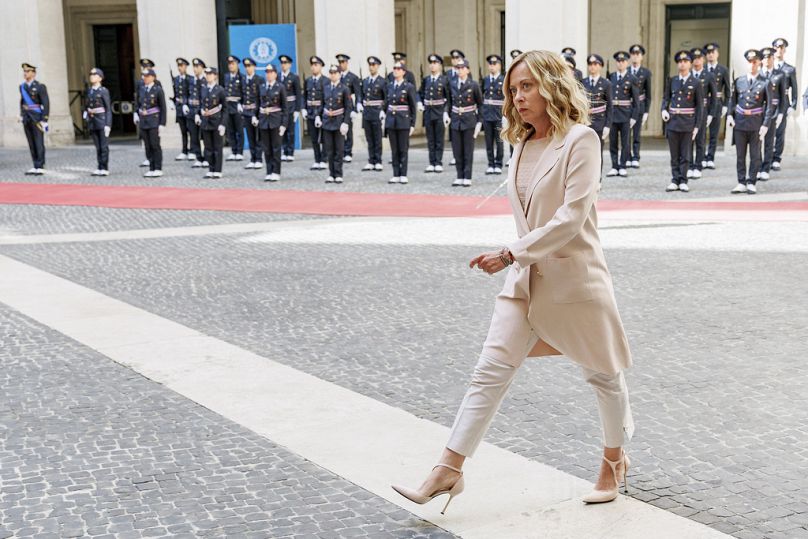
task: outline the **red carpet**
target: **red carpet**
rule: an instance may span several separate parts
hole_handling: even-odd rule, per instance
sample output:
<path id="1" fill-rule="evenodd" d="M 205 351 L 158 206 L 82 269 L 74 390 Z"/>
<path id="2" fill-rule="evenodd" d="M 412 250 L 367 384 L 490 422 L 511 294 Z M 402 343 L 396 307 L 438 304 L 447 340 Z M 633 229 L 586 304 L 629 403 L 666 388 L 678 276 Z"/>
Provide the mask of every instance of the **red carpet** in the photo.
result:
<path id="1" fill-rule="evenodd" d="M 511 214 L 510 204 L 504 196 L 493 197 L 480 208 L 475 208 L 485 198 L 477 196 L 412 194 L 379 194 L 375 193 L 272 190 L 181 188 L 169 187 L 107 186 L 65 184 L 0 183 L 0 204 L 58 205 L 142 209 L 204 210 L 359 216 L 387 216 L 444 217 L 477 216 Z M 597 203 L 600 211 L 634 210 L 808 211 L 808 202 L 711 202 L 620 200 L 604 200 Z"/>

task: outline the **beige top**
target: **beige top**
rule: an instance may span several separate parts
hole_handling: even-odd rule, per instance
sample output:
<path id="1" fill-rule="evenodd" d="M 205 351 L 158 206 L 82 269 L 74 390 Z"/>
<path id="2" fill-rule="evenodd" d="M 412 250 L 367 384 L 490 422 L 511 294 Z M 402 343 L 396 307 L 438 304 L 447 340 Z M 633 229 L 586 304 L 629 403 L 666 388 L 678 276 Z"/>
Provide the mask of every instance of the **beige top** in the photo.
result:
<path id="1" fill-rule="evenodd" d="M 547 146 L 549 140 L 548 136 L 543 138 L 534 140 L 527 140 L 519 157 L 516 173 L 516 188 L 523 210 L 525 209 L 525 195 L 532 179 L 531 173 L 542 156 Z"/>

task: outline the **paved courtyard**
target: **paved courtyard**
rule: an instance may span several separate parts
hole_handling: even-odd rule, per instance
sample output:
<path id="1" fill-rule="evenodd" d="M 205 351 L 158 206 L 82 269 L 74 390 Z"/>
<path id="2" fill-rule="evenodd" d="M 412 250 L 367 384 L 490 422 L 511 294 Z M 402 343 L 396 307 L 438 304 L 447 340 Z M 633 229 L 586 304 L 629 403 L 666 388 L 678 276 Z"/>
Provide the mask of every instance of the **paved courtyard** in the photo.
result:
<path id="1" fill-rule="evenodd" d="M 389 483 L 417 483 L 438 457 L 445 428 L 450 427 L 477 358 L 504 274 L 491 277 L 468 269 L 467 260 L 514 237 L 513 217 L 363 217 L 236 211 L 114 208 L 92 205 L 0 205 L 0 395 L 0 538 L 9 537 L 637 537 L 721 537 L 786 539 L 808 537 L 808 369 L 806 268 L 808 257 L 808 158 L 789 158 L 755 196 L 729 196 L 734 183 L 734 156 L 720 152 L 717 169 L 692 182 L 691 193 L 665 193 L 669 159 L 659 142 L 649 142 L 641 167 L 626 178 L 604 178 L 600 218 L 604 247 L 635 360 L 627 375 L 636 423 L 628 497 L 587 512 L 575 496 L 598 471 L 599 430 L 594 397 L 575 366 L 561 357 L 525 363 L 488 434 L 482 455 L 467 462 L 468 489 L 440 516 L 438 501 L 420 507 L 395 497 Z M 411 150 L 410 185 L 387 185 L 388 173 L 361 172 L 364 150 L 346 167 L 344 186 L 324 185 L 325 173 L 308 171 L 310 151 L 303 150 L 275 185 L 260 181 L 264 173 L 228 161 L 223 180 L 206 180 L 168 152 L 163 179 L 142 179 L 138 145 L 113 144 L 110 177 L 91 178 L 93 149 L 83 146 L 48 150 L 47 176 L 29 177 L 28 151 L 0 149 L 0 186 L 27 183 L 331 192 L 487 196 L 505 177 L 484 176 L 484 152 L 478 152 L 472 188 L 451 188 L 451 167 L 441 175 L 425 174 L 426 150 Z M 486 462 L 546 474 L 553 499 L 509 498 L 508 485 L 520 485 L 519 472 L 494 478 L 483 475 Z M 521 510 L 485 514 L 487 489 Z M 655 212 L 653 203 L 684 199 L 703 206 Z"/>

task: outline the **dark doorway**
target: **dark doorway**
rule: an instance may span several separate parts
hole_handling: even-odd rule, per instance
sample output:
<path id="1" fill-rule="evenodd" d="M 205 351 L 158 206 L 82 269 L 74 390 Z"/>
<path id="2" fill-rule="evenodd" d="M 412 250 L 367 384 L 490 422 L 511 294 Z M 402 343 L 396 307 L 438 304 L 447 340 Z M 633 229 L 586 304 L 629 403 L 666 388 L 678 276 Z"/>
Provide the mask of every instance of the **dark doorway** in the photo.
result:
<path id="1" fill-rule="evenodd" d="M 679 50 L 701 47 L 710 42 L 718 42 L 723 58 L 719 58 L 720 63 L 727 65 L 729 53 L 729 48 L 731 9 L 731 3 L 674 5 L 667 5 L 666 10 L 666 31 L 665 72 L 669 77 L 676 73 L 676 66 L 671 60 L 672 54 Z"/>
<path id="2" fill-rule="evenodd" d="M 116 25 L 93 25 L 93 30 L 95 61 L 95 66 L 101 69 L 105 75 L 103 83 L 109 90 L 111 95 L 113 114 L 112 135 L 126 135 L 135 133 L 135 127 L 132 118 L 132 112 L 136 75 L 136 68 L 134 48 L 133 29 L 131 24 L 118 24 Z"/>

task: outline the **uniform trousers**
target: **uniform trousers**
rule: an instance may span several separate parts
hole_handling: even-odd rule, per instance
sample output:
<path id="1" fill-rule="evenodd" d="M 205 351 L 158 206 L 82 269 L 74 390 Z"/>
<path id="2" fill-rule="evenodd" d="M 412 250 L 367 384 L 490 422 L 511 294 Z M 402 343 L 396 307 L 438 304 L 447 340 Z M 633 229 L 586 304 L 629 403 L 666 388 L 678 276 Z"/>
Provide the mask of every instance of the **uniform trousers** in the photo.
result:
<path id="1" fill-rule="evenodd" d="M 332 130 L 322 129 L 322 136 L 324 143 L 325 156 L 328 163 L 329 171 L 329 176 L 335 178 L 343 176 L 343 160 L 345 139 L 338 129 Z"/>
<path id="2" fill-rule="evenodd" d="M 610 131 L 610 152 L 612 168 L 617 169 L 625 169 L 627 161 L 629 157 L 630 149 L 629 139 L 630 135 L 630 121 L 623 122 L 613 122 Z"/>
<path id="3" fill-rule="evenodd" d="M 483 121 L 483 127 L 485 138 L 488 163 L 488 167 L 502 168 L 503 158 L 503 143 L 500 137 L 500 132 L 501 126 L 500 121 Z"/>
<path id="4" fill-rule="evenodd" d="M 346 118 L 349 128 L 345 138 L 343 154 L 345 156 L 352 156 L 353 140 L 353 122 L 350 118 Z"/>
<path id="5" fill-rule="evenodd" d="M 757 131 L 738 130 L 737 128 L 733 130 L 733 134 L 737 155 L 736 166 L 738 183 L 755 185 L 757 180 L 757 174 L 760 170 L 761 158 L 761 145 L 759 139 L 759 135 Z M 750 161 L 748 171 L 748 175 L 746 165 L 747 147 L 750 157 Z"/>
<path id="6" fill-rule="evenodd" d="M 409 128 L 404 129 L 386 129 L 390 143 L 392 159 L 393 177 L 406 177 L 408 168 L 409 132 Z"/>
<path id="7" fill-rule="evenodd" d="M 600 122 L 594 123 L 594 122 L 590 124 L 590 128 L 593 129 L 598 136 L 600 143 L 601 150 L 600 153 L 600 162 L 601 164 L 600 169 L 602 175 L 603 163 L 603 128 L 606 126 Z"/>
<path id="8" fill-rule="evenodd" d="M 256 163 L 261 163 L 262 158 L 261 151 L 262 151 L 261 142 L 259 138 L 259 129 L 257 126 L 253 126 L 249 118 L 245 118 L 244 125 L 247 133 L 247 137 L 251 155 L 251 162 Z"/>
<path id="9" fill-rule="evenodd" d="M 189 133 L 186 119 L 183 115 L 177 118 L 177 123 L 179 126 L 181 132 L 182 154 L 187 154 L 189 151 Z"/>
<path id="10" fill-rule="evenodd" d="M 202 161 L 201 134 L 201 129 L 196 124 L 193 116 L 189 115 L 186 119 L 186 123 L 189 136 L 189 153 L 193 154 L 198 160 Z"/>
<path id="11" fill-rule="evenodd" d="M 373 121 L 363 120 L 363 128 L 365 133 L 368 149 L 369 163 L 374 165 L 377 164 L 382 164 L 382 125 L 380 120 Z"/>
<path id="12" fill-rule="evenodd" d="M 641 136 L 642 126 L 642 121 L 637 121 L 631 131 L 632 142 L 631 145 L 631 161 L 640 161 Z"/>
<path id="13" fill-rule="evenodd" d="M 323 138 L 321 133 L 322 129 L 315 126 L 314 118 L 311 115 L 307 120 L 307 127 L 314 153 L 314 162 L 317 163 L 324 162 L 323 157 Z"/>
<path id="14" fill-rule="evenodd" d="M 712 120 L 709 125 L 709 134 L 707 147 L 705 157 L 705 161 L 715 161 L 715 156 L 718 136 L 722 118 L 720 114 L 717 114 Z"/>
<path id="15" fill-rule="evenodd" d="M 495 331 L 493 327 L 504 327 L 494 320 L 473 373 L 470 384 L 458 410 L 446 447 L 469 458 L 473 456 L 498 409 L 520 366 L 539 339 L 527 321 L 528 300 L 505 297 L 498 297 L 496 307 L 494 317 L 501 316 L 506 318 L 509 332 L 506 336 Z M 629 442 L 634 432 L 634 425 L 626 382 L 622 371 L 614 375 L 604 374 L 582 366 L 582 376 L 592 387 L 596 396 L 599 412 L 603 445 L 610 448 L 621 447 Z"/>
<path id="16" fill-rule="evenodd" d="M 295 144 L 296 122 L 294 119 L 294 112 L 288 114 L 287 129 L 282 137 L 282 154 L 288 156 L 294 156 Z"/>
<path id="17" fill-rule="evenodd" d="M 260 136 L 264 157 L 266 161 L 266 166 L 267 174 L 281 174 L 281 162 L 282 138 L 279 132 L 279 128 L 272 129 L 260 129 Z"/>
<path id="18" fill-rule="evenodd" d="M 692 136 L 692 131 L 679 132 L 666 129 L 666 136 L 669 144 L 670 156 L 670 162 L 672 174 L 672 178 L 671 182 L 679 185 L 688 183 L 687 174 L 691 152 Z"/>
<path id="19" fill-rule="evenodd" d="M 108 163 L 109 149 L 108 138 L 104 133 L 104 128 L 99 129 L 91 129 L 90 132 L 92 139 L 96 149 L 97 157 L 97 165 L 99 170 L 108 170 Z"/>
<path id="20" fill-rule="evenodd" d="M 37 123 L 29 121 L 25 121 L 23 125 L 33 163 L 33 168 L 44 168 L 45 162 L 45 156 L 44 135 L 37 126 Z"/>
<path id="21" fill-rule="evenodd" d="M 243 120 L 241 112 L 225 112 L 225 123 L 228 142 L 232 153 L 236 155 L 241 155 L 243 152 L 243 140 L 244 136 L 243 131 Z"/>
<path id="22" fill-rule="evenodd" d="M 159 131 L 157 127 L 145 129 L 141 128 L 140 132 L 146 148 L 146 154 L 149 160 L 150 166 L 149 164 L 150 171 L 161 170 L 162 168 L 163 155 L 160 143 Z"/>
<path id="23" fill-rule="evenodd" d="M 428 144 L 429 164 L 432 166 L 442 165 L 442 161 L 444 149 L 444 139 L 445 127 L 442 118 L 438 118 L 424 121 Z"/>
<path id="24" fill-rule="evenodd" d="M 773 160 L 776 131 L 775 122 L 773 119 L 764 139 L 763 148 L 763 156 L 760 171 L 769 173 L 771 171 L 771 167 Z"/>
<path id="25" fill-rule="evenodd" d="M 692 170 L 703 170 L 702 162 L 707 160 L 706 157 L 706 145 L 707 139 L 706 132 L 707 128 L 706 115 L 701 123 L 695 140 L 692 145 L 691 156 L 691 161 L 688 167 Z"/>
<path id="26" fill-rule="evenodd" d="M 204 160 L 209 162 L 209 172 L 221 172 L 223 164 L 223 137 L 219 134 L 217 129 L 210 130 L 206 129 L 202 129 L 202 136 L 204 144 Z"/>
<path id="27" fill-rule="evenodd" d="M 785 132 L 788 118 L 787 109 L 782 120 L 780 126 L 776 128 L 776 131 L 774 147 L 773 162 L 781 163 L 785 142 Z"/>
<path id="28" fill-rule="evenodd" d="M 451 140 L 453 152 L 456 162 L 457 179 L 472 179 L 472 170 L 474 146 L 474 140 L 473 136 L 474 128 L 462 130 L 450 130 L 453 132 Z"/>

